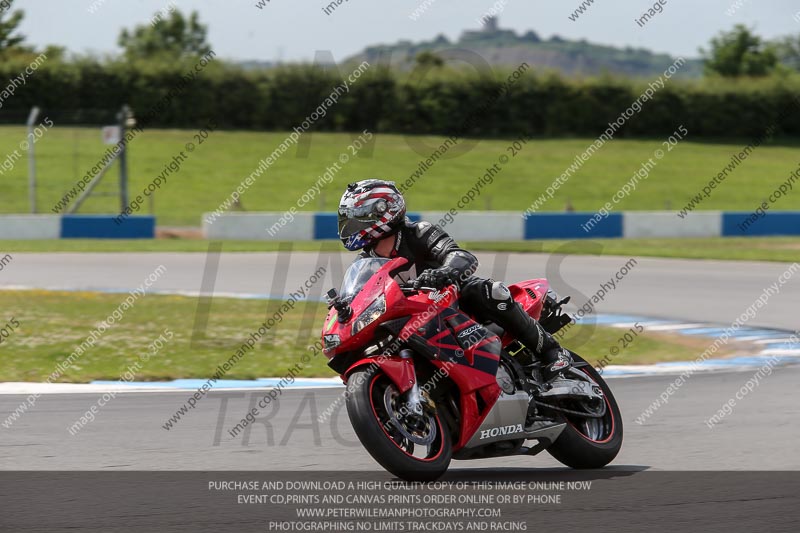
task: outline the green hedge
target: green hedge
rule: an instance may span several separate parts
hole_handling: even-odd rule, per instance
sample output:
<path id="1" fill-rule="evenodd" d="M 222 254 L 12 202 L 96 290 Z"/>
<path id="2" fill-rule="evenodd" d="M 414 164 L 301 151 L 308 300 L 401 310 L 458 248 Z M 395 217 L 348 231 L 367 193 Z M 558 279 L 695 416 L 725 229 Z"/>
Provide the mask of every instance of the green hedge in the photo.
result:
<path id="1" fill-rule="evenodd" d="M 462 134 L 485 137 L 514 136 L 524 131 L 533 135 L 595 137 L 642 93 L 648 82 L 612 78 L 571 80 L 529 69 L 504 96 L 496 97 L 509 72 L 490 77 L 445 70 L 416 81 L 415 77 L 373 66 L 314 128 L 319 130 L 348 131 L 370 130 L 416 134 Z M 221 127 L 233 129 L 288 130 L 302 122 L 341 80 L 334 70 L 305 66 L 290 66 L 269 70 L 247 71 L 215 60 L 146 126 L 155 127 L 196 127 L 213 118 Z M 734 82 L 722 80 L 685 81 L 671 80 L 616 135 L 622 137 L 669 135 L 682 123 L 694 137 L 754 136 L 776 123 L 780 135 L 800 136 L 800 105 L 791 102 L 800 92 L 800 76 Z M 0 108 L 0 122 L 19 123 L 33 104 L 42 107 L 56 122 L 93 123 L 102 114 L 128 103 L 140 117 L 161 103 L 191 68 L 192 64 L 148 65 L 83 60 L 72 63 L 48 61 Z M 0 64 L 0 80 L 16 77 L 24 66 L 17 63 Z M 339 66 L 341 73 L 350 72 L 351 67 Z M 496 102 L 486 110 L 486 102 Z"/>

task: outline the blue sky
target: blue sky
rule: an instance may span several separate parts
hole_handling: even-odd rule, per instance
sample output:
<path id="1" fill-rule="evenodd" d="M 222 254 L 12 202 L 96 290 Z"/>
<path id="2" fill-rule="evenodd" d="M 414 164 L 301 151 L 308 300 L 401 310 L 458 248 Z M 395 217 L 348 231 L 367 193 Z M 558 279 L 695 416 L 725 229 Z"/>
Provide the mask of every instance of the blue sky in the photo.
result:
<path id="1" fill-rule="evenodd" d="M 443 33 L 453 40 L 465 29 L 478 27 L 477 19 L 494 5 L 505 4 L 499 17 L 501 26 L 522 32 L 532 29 L 546 38 L 553 34 L 605 44 L 639 47 L 696 58 L 698 46 L 706 45 L 713 35 L 738 23 L 754 26 L 759 34 L 769 38 L 790 33 L 800 33 L 800 24 L 792 18 L 800 9 L 798 0 L 667 0 L 662 12 L 642 28 L 634 22 L 656 0 L 597 0 L 574 22 L 567 17 L 581 4 L 577 0 L 346 0 L 328 16 L 322 9 L 332 0 L 269 0 L 262 10 L 254 5 L 260 0 L 17 0 L 16 7 L 26 10 L 27 16 L 22 29 L 34 45 L 59 44 L 78 52 L 112 53 L 117 51 L 116 40 L 121 28 L 147 22 L 152 15 L 171 1 L 184 11 L 197 10 L 209 28 L 209 39 L 219 56 L 240 60 L 312 60 L 317 50 L 330 50 L 337 61 L 370 45 L 395 42 L 400 39 L 421 40 Z M 408 16 L 423 3 L 430 6 L 416 21 Z M 732 17 L 725 12 L 738 2 L 741 6 Z M 95 1 L 98 5 L 96 13 L 89 13 L 88 8 Z"/>

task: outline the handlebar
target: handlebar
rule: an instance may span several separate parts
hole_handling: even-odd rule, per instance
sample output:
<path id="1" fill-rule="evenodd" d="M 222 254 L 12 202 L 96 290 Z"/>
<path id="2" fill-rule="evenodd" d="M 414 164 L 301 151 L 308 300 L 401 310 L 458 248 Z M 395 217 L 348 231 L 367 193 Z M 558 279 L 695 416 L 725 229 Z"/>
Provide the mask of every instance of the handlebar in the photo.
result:
<path id="1" fill-rule="evenodd" d="M 433 287 L 425 287 L 425 286 L 417 288 L 414 285 L 413 280 L 400 286 L 401 291 L 405 293 L 418 292 L 431 292 L 441 290 Z M 442 288 L 444 289 L 452 286 L 456 286 L 456 290 L 459 290 L 455 284 L 452 284 Z"/>
<path id="2" fill-rule="evenodd" d="M 436 289 L 432 287 L 423 287 L 415 288 L 413 284 L 406 285 L 400 286 L 401 291 L 405 293 L 409 293 L 422 291 L 429 292 L 435 291 Z"/>

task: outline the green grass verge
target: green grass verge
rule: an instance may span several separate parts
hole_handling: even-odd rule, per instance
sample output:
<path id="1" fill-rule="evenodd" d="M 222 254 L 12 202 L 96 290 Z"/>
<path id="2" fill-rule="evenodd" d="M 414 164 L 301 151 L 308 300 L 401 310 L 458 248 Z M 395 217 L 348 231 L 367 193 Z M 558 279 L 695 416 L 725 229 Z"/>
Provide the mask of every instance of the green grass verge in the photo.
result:
<path id="1" fill-rule="evenodd" d="M 800 237 L 754 237 L 748 238 L 721 237 L 715 238 L 645 239 L 604 239 L 567 241 L 563 240 L 531 241 L 516 242 L 470 243 L 470 249 L 478 251 L 485 250 L 516 252 L 536 252 L 587 255 L 618 255 L 632 257 L 656 257 L 727 260 L 750 260 L 792 262 L 800 260 Z"/>
<path id="2" fill-rule="evenodd" d="M 544 253 L 559 253 L 583 255 L 618 255 L 632 257 L 661 257 L 730 260 L 752 260 L 793 262 L 800 259 L 800 237 L 771 237 L 767 238 L 708 238 L 686 239 L 624 239 L 560 240 L 509 242 L 468 242 L 460 243 L 466 248 L 477 252 L 486 251 L 498 251 Z M 66 239 L 62 240 L 20 241 L 0 241 L 0 253 L 21 252 L 207 252 L 210 242 L 203 240 L 166 239 L 148 240 L 100 240 Z M 224 241 L 222 250 L 228 252 L 254 252 L 277 251 L 280 243 L 271 241 Z M 294 251 L 344 251 L 337 241 L 293 242 Z"/>
<path id="3" fill-rule="evenodd" d="M 604 367 L 610 365 L 627 365 L 650 364 L 660 362 L 695 360 L 714 340 L 698 337 L 681 336 L 675 334 L 647 331 L 639 333 L 623 329 L 591 325 L 573 325 L 560 341 L 562 345 L 574 351 L 595 367 Z M 714 356 L 720 358 L 735 352 L 737 348 L 732 345 L 719 352 Z M 629 339 L 622 339 L 626 333 L 630 333 Z"/>
<path id="4" fill-rule="evenodd" d="M 448 210 L 501 155 L 510 156 L 509 162 L 469 208 L 523 211 L 592 143 L 593 139 L 532 139 L 514 157 L 508 150 L 510 140 L 482 140 L 466 153 L 437 161 L 407 194 L 410 210 Z M 240 132 L 216 131 L 192 153 L 179 172 L 168 177 L 166 185 L 155 194 L 154 211 L 163 226 L 199 226 L 202 213 L 215 209 L 288 134 L 284 132 Z M 692 142 L 690 131 L 688 139 L 666 154 L 634 192 L 615 206 L 615 210 L 678 210 L 737 154 L 750 139 L 728 142 Z M 568 202 L 578 211 L 595 212 L 608 201 L 662 145 L 662 139 L 638 140 L 616 139 L 603 146 L 570 179 L 541 210 L 563 211 Z M 247 211 L 286 211 L 345 152 L 352 137 L 346 134 L 312 133 L 307 157 L 292 147 L 242 196 L 242 204 Z M 107 147 L 100 143 L 99 128 L 53 127 L 36 143 L 40 211 L 47 213 L 98 160 Z M 798 166 L 799 139 L 779 139 L 757 148 L 699 208 L 751 211 Z M 444 139 L 440 137 L 412 137 L 430 146 L 416 153 L 405 136 L 377 134 L 372 154 L 365 150 L 345 164 L 332 181 L 304 209 L 334 211 L 345 184 L 356 179 L 378 176 L 404 182 Z M 131 195 L 135 197 L 194 138 L 192 130 L 149 130 L 139 135 L 130 145 Z M 24 156 L 0 179 L 0 213 L 28 212 L 27 165 Z M 82 212 L 119 212 L 119 205 L 114 197 L 94 197 L 85 203 Z M 26 138 L 24 127 L 0 127 L 0 146 L 15 147 Z M 773 209 L 800 209 L 800 195 L 787 195 Z M 115 169 L 97 190 L 108 192 L 114 187 Z"/>
<path id="5" fill-rule="evenodd" d="M 202 340 L 191 341 L 198 299 L 179 296 L 148 295 L 140 299 L 84 353 L 80 355 L 58 381 L 67 382 L 86 382 L 99 379 L 117 380 L 149 350 L 149 345 L 167 330 L 175 336 L 136 373 L 136 380 L 159 380 L 211 376 L 266 318 L 268 301 L 214 298 Z M 0 291 L 0 324 L 17 322 L 18 326 L 0 344 L 0 381 L 44 381 L 66 357 L 84 341 L 93 329 L 119 306 L 125 295 L 84 292 L 18 291 Z M 226 378 L 243 379 L 285 375 L 317 339 L 325 310 L 324 305 L 304 304 L 287 314 L 284 320 L 273 328 L 274 335 L 247 353 L 227 374 Z M 706 347 L 706 340 L 678 338 L 648 332 L 635 339 L 629 347 L 613 358 L 610 364 L 630 364 L 692 359 Z M 624 332 L 618 329 L 589 326 L 573 326 L 563 342 L 595 364 L 608 354 Z M 333 376 L 322 354 L 312 358 L 302 371 L 303 376 Z"/>
<path id="6" fill-rule="evenodd" d="M 59 239 L 57 240 L 34 240 L 18 241 L 0 240 L 0 252 L 207 252 L 211 241 L 201 240 L 173 239 Z M 223 241 L 222 252 L 254 252 L 277 251 L 282 243 L 275 241 Z M 293 249 L 300 251 L 346 251 L 338 241 L 302 241 L 293 243 Z"/>
<path id="7" fill-rule="evenodd" d="M 184 377 L 212 376 L 218 366 L 228 359 L 266 319 L 268 305 L 280 302 L 217 298 L 213 299 L 206 328 L 199 328 L 203 338 L 191 343 L 199 299 L 179 296 L 148 295 L 139 300 L 79 358 L 60 380 L 66 382 L 85 382 L 98 379 L 117 379 L 148 350 L 148 346 L 168 328 L 174 336 L 159 353 L 146 362 L 137 374 L 137 380 L 163 380 Z M 0 291 L 0 307 L 3 311 L 2 324 L 14 317 L 21 325 L 0 347 L 1 358 L 0 380 L 42 381 L 89 336 L 92 330 L 121 304 L 127 295 L 83 292 L 17 291 Z M 319 326 L 324 318 L 325 306 L 318 304 L 300 306 L 272 329 L 268 342 L 259 343 L 240 360 L 226 377 L 244 379 L 285 374 L 299 359 L 309 344 L 317 341 Z M 303 374 L 309 376 L 332 375 L 320 354 L 311 361 Z"/>

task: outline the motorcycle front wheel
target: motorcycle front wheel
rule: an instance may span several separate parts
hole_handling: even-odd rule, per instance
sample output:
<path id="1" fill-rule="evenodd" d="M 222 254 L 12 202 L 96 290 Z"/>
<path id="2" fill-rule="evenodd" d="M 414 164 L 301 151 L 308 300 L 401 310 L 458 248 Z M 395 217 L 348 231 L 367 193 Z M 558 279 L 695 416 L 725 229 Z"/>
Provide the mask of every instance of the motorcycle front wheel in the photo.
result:
<path id="1" fill-rule="evenodd" d="M 422 415 L 411 415 L 397 389 L 388 377 L 375 366 L 354 371 L 348 378 L 347 413 L 357 436 L 370 455 L 389 472 L 407 481 L 433 481 L 446 472 L 452 457 L 452 446 L 449 432 L 436 412 L 426 409 Z"/>

